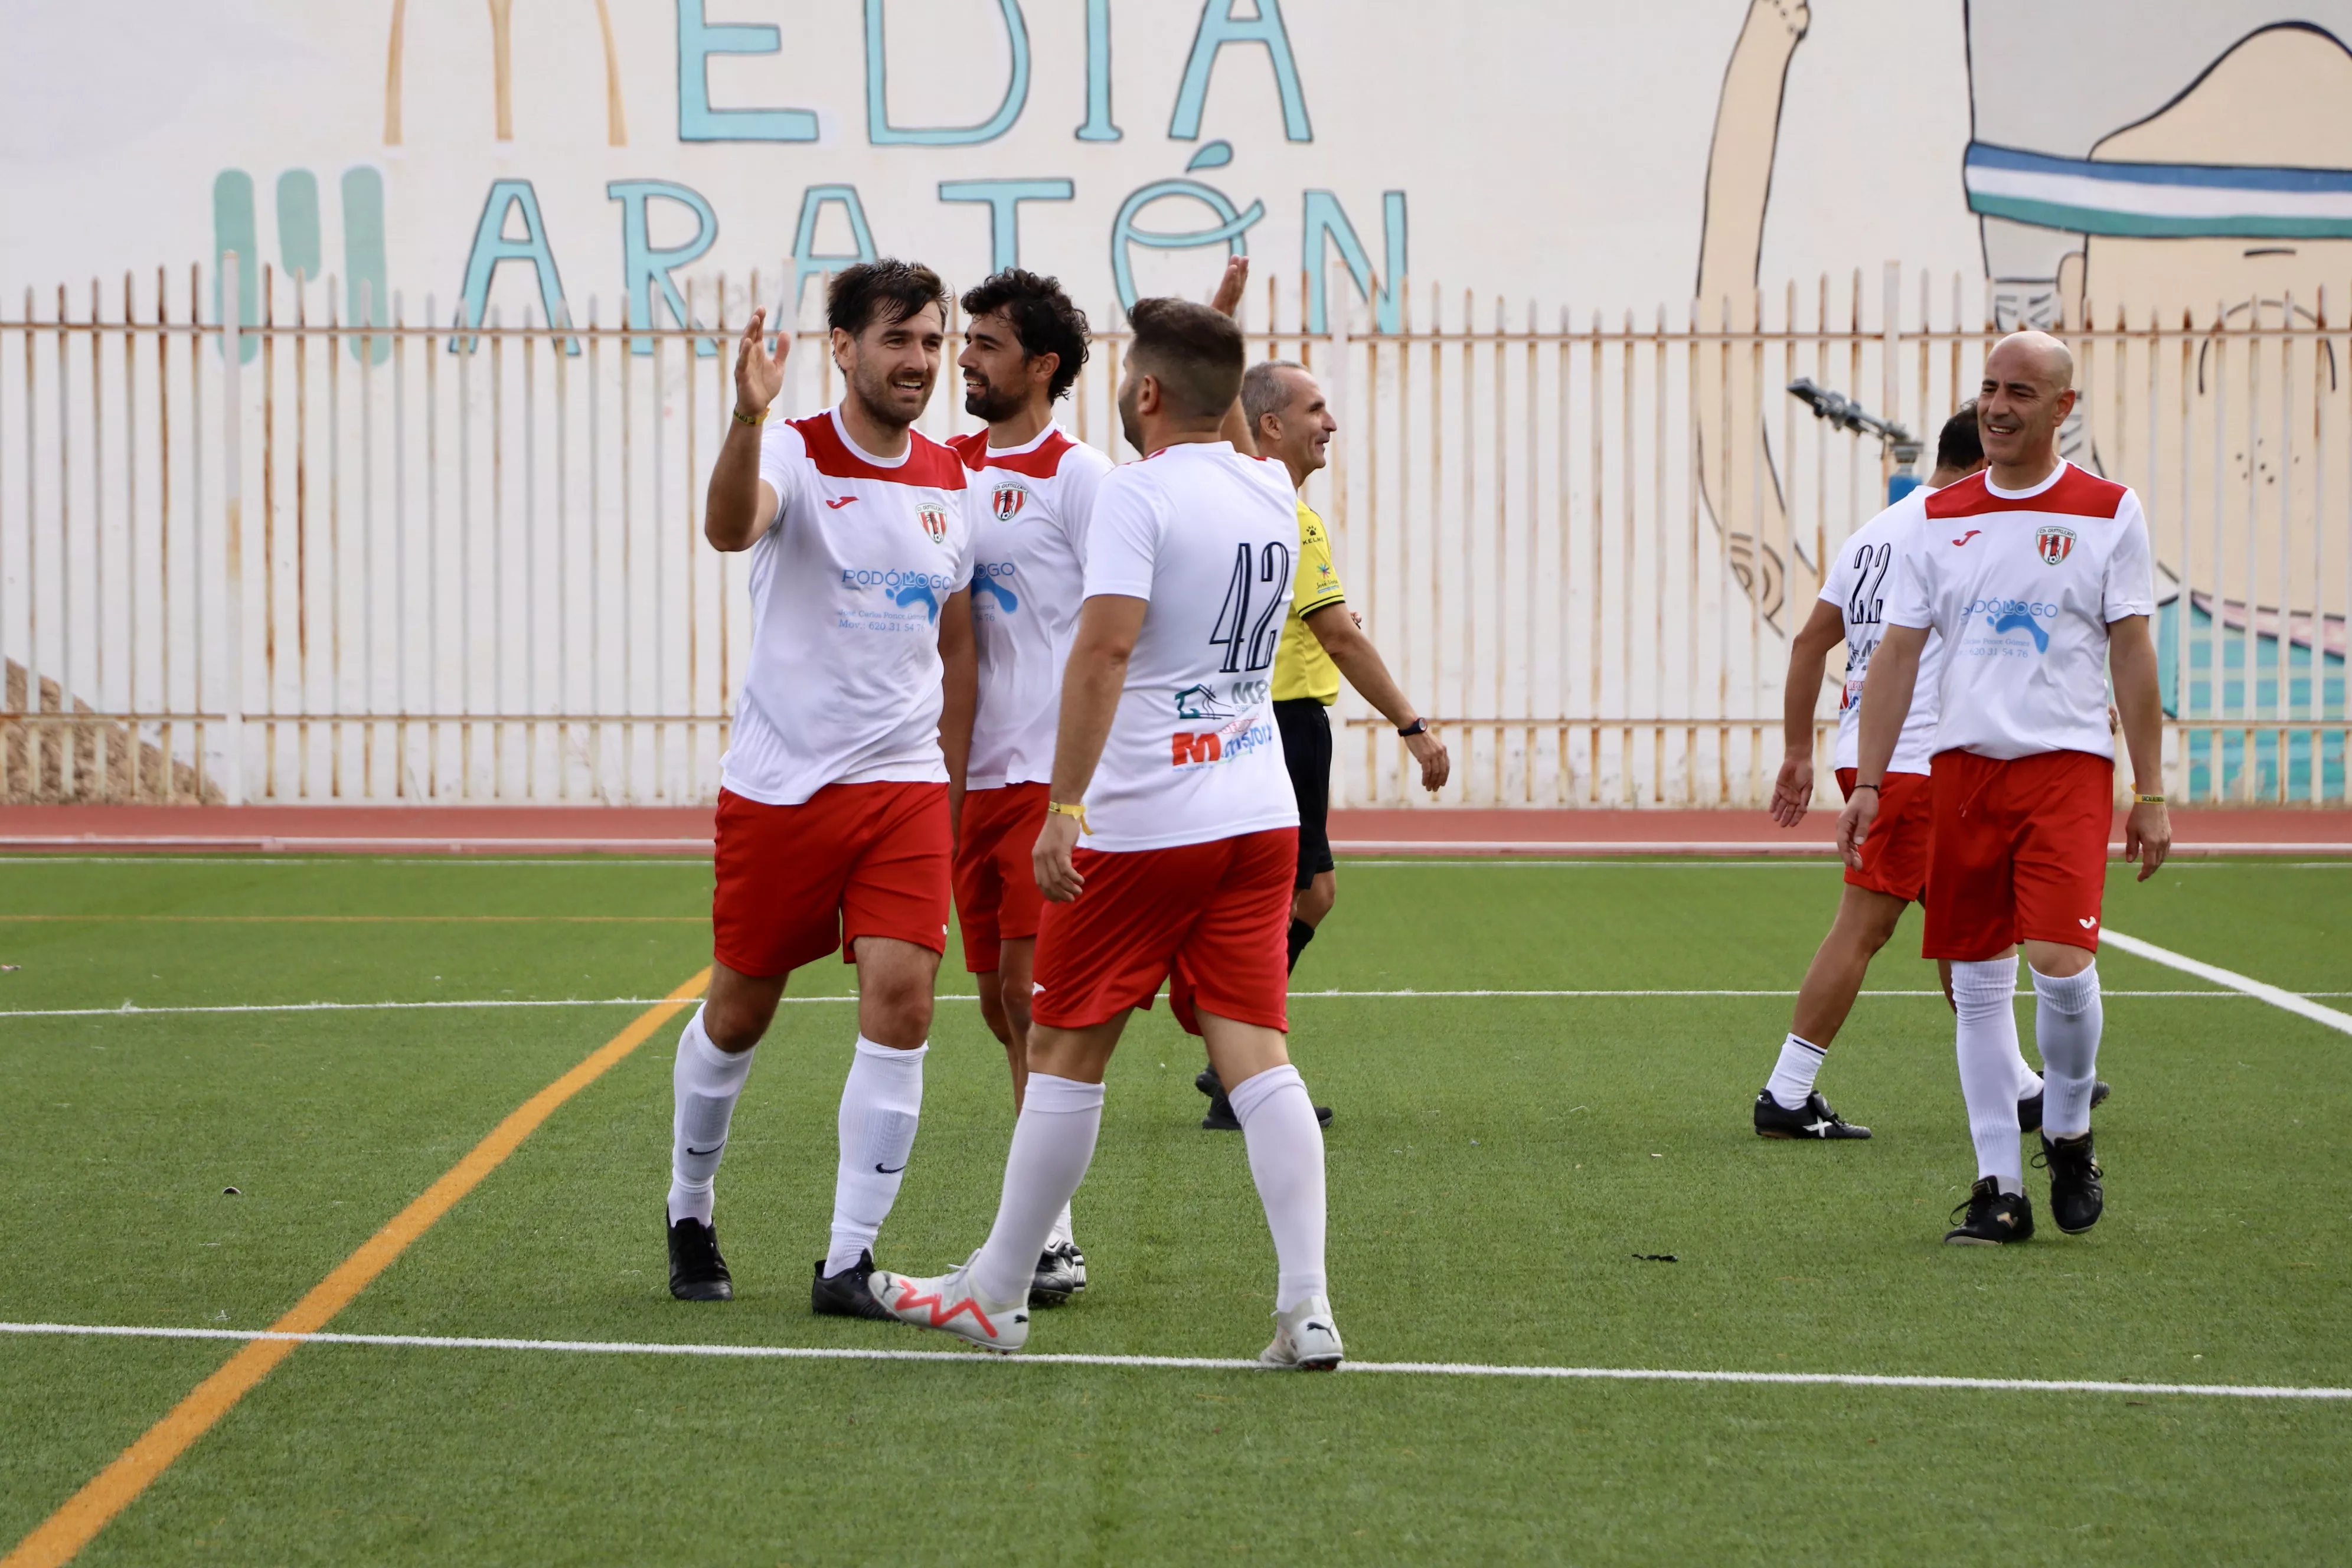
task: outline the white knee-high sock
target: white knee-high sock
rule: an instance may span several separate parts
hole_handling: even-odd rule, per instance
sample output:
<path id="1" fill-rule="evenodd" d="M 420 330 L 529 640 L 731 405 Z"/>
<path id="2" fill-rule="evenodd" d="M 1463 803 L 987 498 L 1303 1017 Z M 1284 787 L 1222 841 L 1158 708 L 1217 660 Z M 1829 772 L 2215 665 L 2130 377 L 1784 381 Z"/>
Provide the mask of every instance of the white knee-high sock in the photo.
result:
<path id="1" fill-rule="evenodd" d="M 1276 1311 L 1286 1310 L 1309 1296 L 1328 1294 L 1325 1248 L 1327 1212 L 1323 1139 L 1314 1107 L 1297 1068 L 1287 1064 L 1258 1074 L 1230 1089 L 1228 1097 L 1244 1131 L 1252 1172 L 1275 1242 L 1278 1270 Z"/>
<path id="2" fill-rule="evenodd" d="M 824 1273 L 829 1278 L 857 1264 L 861 1253 L 870 1248 L 900 1189 L 918 1129 L 922 1096 L 922 1066 L 929 1044 L 908 1050 L 894 1049 L 859 1036 L 837 1116 L 838 1159 L 835 1204 Z"/>
<path id="3" fill-rule="evenodd" d="M 2022 1158 L 2017 1119 L 2017 1059 L 2019 1055 L 2013 1000 L 2018 959 L 2014 953 L 1994 960 L 1952 963 L 1953 995 L 1958 1016 L 1957 1049 L 1958 1071 L 1980 1176 L 1995 1176 L 2003 1193 L 2022 1192 Z"/>
<path id="4" fill-rule="evenodd" d="M 1811 1043 L 1792 1031 L 1786 1036 L 1775 1068 L 1765 1087 L 1777 1104 L 1789 1110 L 1802 1110 L 1810 1100 L 1826 1048 Z"/>
<path id="5" fill-rule="evenodd" d="M 971 1284 L 984 1300 L 993 1302 L 1024 1302 L 1038 1262 L 1059 1215 L 1066 1216 L 1068 1203 L 1085 1175 L 1097 1143 L 1105 1096 L 1104 1086 L 1033 1072 L 1011 1142 L 998 1214 L 990 1236 L 971 1266 Z"/>
<path id="6" fill-rule="evenodd" d="M 2018 1100 L 2024 1100 L 2042 1092 L 2045 1087 L 2042 1075 L 2034 1070 L 2023 1057 L 2021 1049 L 2013 1065 L 2017 1084 L 2015 1092 Z"/>
<path id="7" fill-rule="evenodd" d="M 749 1073 L 756 1047 L 734 1054 L 719 1050 L 705 1030 L 702 1009 L 698 1008 L 680 1036 L 674 1068 L 673 1175 L 667 1204 L 672 1222 L 690 1217 L 709 1225 L 713 1216 L 715 1175 L 728 1138 L 732 1113 Z"/>
<path id="8" fill-rule="evenodd" d="M 1047 1246 L 1074 1241 L 1073 1222 L 1070 1205 L 1066 1202 L 1055 1219 L 1047 1237 Z"/>
<path id="9" fill-rule="evenodd" d="M 2090 1130 L 2090 1098 L 2094 1089 L 2096 1056 L 2103 1028 L 2103 1004 L 2095 963 L 2074 975 L 2056 978 L 2033 970 L 2032 976 L 2037 999 L 2036 1042 L 2046 1069 L 2043 1132 L 2051 1140 L 2077 1136 Z"/>

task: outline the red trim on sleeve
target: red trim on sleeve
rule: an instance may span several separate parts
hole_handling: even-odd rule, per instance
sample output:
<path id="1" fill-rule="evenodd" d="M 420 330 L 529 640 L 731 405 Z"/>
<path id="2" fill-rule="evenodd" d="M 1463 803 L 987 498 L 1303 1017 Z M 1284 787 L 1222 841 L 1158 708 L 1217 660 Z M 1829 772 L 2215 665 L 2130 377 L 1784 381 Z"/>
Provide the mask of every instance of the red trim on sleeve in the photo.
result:
<path id="1" fill-rule="evenodd" d="M 803 437 L 809 458 L 819 473 L 831 478 L 879 481 L 914 487 L 960 490 L 966 488 L 965 466 L 955 451 L 915 430 L 909 430 L 910 448 L 905 462 L 894 467 L 878 467 L 853 453 L 835 430 L 830 412 L 787 423 Z"/>
<path id="2" fill-rule="evenodd" d="M 1936 491 L 1926 500 L 1926 515 L 1932 519 L 1956 519 L 2008 511 L 2020 511 L 2110 519 L 2116 517 L 2126 488 L 2068 463 L 2063 473 L 2047 489 L 2027 498 L 2004 498 L 1991 494 L 1983 470 Z"/>

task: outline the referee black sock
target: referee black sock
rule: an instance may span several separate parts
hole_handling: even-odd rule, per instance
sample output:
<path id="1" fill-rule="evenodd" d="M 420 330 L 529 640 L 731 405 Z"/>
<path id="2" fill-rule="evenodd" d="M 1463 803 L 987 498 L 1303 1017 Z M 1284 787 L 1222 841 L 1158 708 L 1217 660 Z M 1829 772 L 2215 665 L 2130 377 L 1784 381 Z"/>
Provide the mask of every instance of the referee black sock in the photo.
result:
<path id="1" fill-rule="evenodd" d="M 1294 972 L 1299 956 L 1316 934 L 1316 927 L 1295 916 L 1289 925 L 1287 936 L 1288 968 Z"/>

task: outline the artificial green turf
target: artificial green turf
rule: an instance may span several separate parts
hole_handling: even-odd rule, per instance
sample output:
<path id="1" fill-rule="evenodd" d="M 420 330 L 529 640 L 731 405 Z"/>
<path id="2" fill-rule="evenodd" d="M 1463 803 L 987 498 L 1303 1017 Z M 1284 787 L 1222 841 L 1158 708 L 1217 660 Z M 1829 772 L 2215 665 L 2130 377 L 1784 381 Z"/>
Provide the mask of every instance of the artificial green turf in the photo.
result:
<path id="1" fill-rule="evenodd" d="M 298 1352 L 90 1547 L 84 1562 L 951 1562 L 1230 1560 L 1974 1561 L 2010 1552 L 2107 1562 L 2324 1560 L 2352 1527 L 2352 1407 L 2160 1396 L 1252 1374 L 1118 1368 L 677 1360 L 320 1346 Z M 2347 1037 L 2113 951 L 2101 1133 L 2110 1209 L 2095 1232 L 1992 1253 L 1937 1245 L 1971 1168 L 1939 998 L 1866 996 L 1832 1058 L 1823 1089 L 1878 1136 L 1864 1146 L 1760 1143 L 1745 1110 L 1786 1025 L 1786 996 L 1299 997 L 1293 1048 L 1317 1095 L 1340 1110 L 1328 1141 L 1335 1301 L 1358 1359 L 2352 1385 Z M 1 1170 L 23 1222 L 0 1236 L 0 1320 L 264 1326 L 516 1104 L 635 1016 L 631 1007 L 0 1019 Z M 855 1023 L 845 1005 L 787 1007 L 738 1114 L 719 1210 L 741 1298 L 720 1309 L 669 1301 L 659 1240 L 672 1026 L 562 1110 L 335 1322 L 356 1332 L 931 1348 L 911 1331 L 808 1317 L 804 1283 L 830 1209 L 834 1107 Z M 1301 964 L 1301 989 L 1791 989 L 1837 896 L 1828 868 L 1689 866 L 1349 866 L 1339 910 Z M 659 994 L 706 962 L 707 931 L 676 924 L 0 923 L 0 1008 Z M 1238 1140 L 1195 1130 L 1197 1048 L 1160 1012 L 1139 1017 L 1114 1067 L 1100 1153 L 1076 1209 L 1095 1284 L 1076 1307 L 1038 1316 L 1034 1350 L 1246 1357 L 1264 1341 L 1273 1262 Z M 708 900 L 707 868 L 377 863 L 0 866 L 0 913 L 693 915 Z M 226 1344 L 0 1339 L 0 1541 L 26 1530 L 229 1352 Z M 2352 871 L 2200 863 L 2111 888 L 2107 918 L 2131 934 L 2299 989 L 2352 990 L 2342 926 Z M 882 1247 L 885 1263 L 928 1271 L 961 1258 L 986 1231 L 1011 1116 L 1001 1057 L 969 1002 L 941 1003 L 919 1152 Z M 1879 992 L 1932 989 L 1912 916 L 1873 974 Z M 793 994 L 839 993 L 846 976 L 824 964 Z M 941 990 L 970 992 L 952 953 Z"/>

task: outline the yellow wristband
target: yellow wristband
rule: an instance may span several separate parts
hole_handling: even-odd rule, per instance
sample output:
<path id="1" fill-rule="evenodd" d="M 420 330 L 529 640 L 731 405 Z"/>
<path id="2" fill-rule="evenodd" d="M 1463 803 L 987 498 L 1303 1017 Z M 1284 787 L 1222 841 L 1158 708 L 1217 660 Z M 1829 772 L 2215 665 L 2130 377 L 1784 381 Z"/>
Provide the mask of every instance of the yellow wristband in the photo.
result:
<path id="1" fill-rule="evenodd" d="M 757 416 L 747 416 L 740 407 L 733 411 L 733 420 L 739 424 L 756 426 L 763 424 L 768 416 L 770 410 L 761 409 Z"/>
<path id="2" fill-rule="evenodd" d="M 2165 804 L 2166 796 L 2160 794 L 2136 794 L 2135 800 L 2137 804 Z"/>
<path id="3" fill-rule="evenodd" d="M 1091 834 L 1091 828 L 1087 818 L 1086 807 L 1082 802 L 1076 804 L 1048 802 L 1048 815 L 1059 815 L 1076 818 L 1082 834 Z"/>

